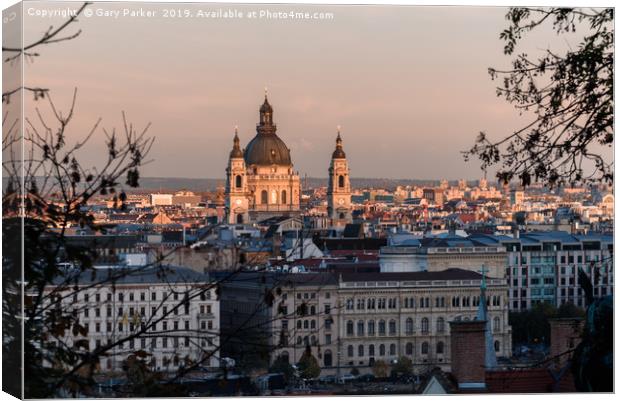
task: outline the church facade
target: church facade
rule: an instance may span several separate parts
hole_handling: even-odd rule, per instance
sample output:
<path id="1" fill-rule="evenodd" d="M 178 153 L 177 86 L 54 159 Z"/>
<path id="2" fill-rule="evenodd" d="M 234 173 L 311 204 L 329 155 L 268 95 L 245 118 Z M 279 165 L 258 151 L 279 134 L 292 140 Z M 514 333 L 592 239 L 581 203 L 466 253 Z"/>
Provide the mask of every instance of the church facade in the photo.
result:
<path id="1" fill-rule="evenodd" d="M 232 224 L 251 223 L 277 216 L 299 216 L 301 212 L 300 202 L 301 196 L 301 182 L 298 172 L 294 172 L 290 151 L 284 142 L 276 133 L 277 128 L 273 119 L 273 109 L 266 95 L 259 112 L 259 122 L 256 128 L 256 134 L 243 150 L 236 130 L 227 168 L 226 195 L 227 223 Z M 329 172 L 328 205 L 328 214 L 335 224 L 350 220 L 350 189 L 348 165 L 342 146 L 342 141 L 338 132 L 336 149 L 333 153 Z"/>

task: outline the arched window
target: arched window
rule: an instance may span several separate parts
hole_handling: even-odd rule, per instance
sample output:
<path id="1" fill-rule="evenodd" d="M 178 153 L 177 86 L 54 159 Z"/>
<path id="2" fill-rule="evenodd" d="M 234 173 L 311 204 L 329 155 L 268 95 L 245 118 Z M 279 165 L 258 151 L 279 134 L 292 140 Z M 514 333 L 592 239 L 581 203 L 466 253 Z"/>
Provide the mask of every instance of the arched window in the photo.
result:
<path id="1" fill-rule="evenodd" d="M 357 324 L 357 335 L 359 336 L 363 336 L 364 334 L 364 325 L 365 327 L 364 321 L 360 320 L 359 320 Z"/>
<path id="2" fill-rule="evenodd" d="M 343 175 L 339 175 L 338 180 L 338 184 L 339 188 L 344 188 L 345 184 L 345 180 Z"/>
<path id="3" fill-rule="evenodd" d="M 368 323 L 368 335 L 370 336 L 374 336 L 375 334 L 375 324 L 374 320 L 370 320 Z"/>
<path id="4" fill-rule="evenodd" d="M 390 320 L 389 325 L 389 334 L 392 335 L 396 335 L 396 321 L 394 320 Z"/>
<path id="5" fill-rule="evenodd" d="M 390 355 L 395 355 L 396 353 L 396 345 L 394 344 L 390 344 Z"/>
<path id="6" fill-rule="evenodd" d="M 297 329 L 301 329 L 302 327 L 302 322 L 303 321 L 299 320 L 297 322 Z"/>
<path id="7" fill-rule="evenodd" d="M 308 336 L 304 336 L 304 345 L 308 346 L 309 344 L 310 346 L 310 340 Z"/>
<path id="8" fill-rule="evenodd" d="M 445 320 L 441 317 L 440 316 L 437 320 L 436 325 L 436 329 L 438 333 L 443 333 L 445 330 Z"/>
<path id="9" fill-rule="evenodd" d="M 347 353 L 348 357 L 353 357 L 354 355 L 354 350 L 353 345 L 349 345 L 347 349 Z"/>
<path id="10" fill-rule="evenodd" d="M 288 364 L 289 362 L 289 356 L 288 352 L 285 351 L 281 353 L 280 358 Z"/>
<path id="11" fill-rule="evenodd" d="M 385 335 L 386 333 L 386 324 L 384 320 L 380 320 L 378 326 L 379 335 Z"/>
<path id="12" fill-rule="evenodd" d="M 314 346 L 316 346 L 318 343 L 316 338 L 313 334 L 311 337 L 311 344 Z"/>
<path id="13" fill-rule="evenodd" d="M 494 348 L 495 352 L 499 352 L 500 350 L 500 343 L 499 341 L 495 341 L 494 344 Z"/>
<path id="14" fill-rule="evenodd" d="M 309 328 L 309 324 L 308 320 L 304 320 L 304 329 L 308 329 Z"/>
<path id="15" fill-rule="evenodd" d="M 370 344 L 368 350 L 368 355 L 370 356 L 374 356 L 375 354 L 375 346 L 372 344 Z"/>
<path id="16" fill-rule="evenodd" d="M 493 322 L 493 332 L 500 332 L 501 322 L 499 317 L 494 317 Z"/>
<path id="17" fill-rule="evenodd" d="M 443 354 L 444 352 L 444 343 L 440 341 L 436 345 L 436 353 L 439 354 Z"/>
<path id="18" fill-rule="evenodd" d="M 406 334 L 413 334 L 414 328 L 414 323 L 412 318 L 407 318 L 406 321 L 405 328 Z"/>
<path id="19" fill-rule="evenodd" d="M 359 357 L 363 357 L 364 355 L 364 347 L 363 345 L 359 345 L 358 348 L 358 355 Z"/>
<path id="20" fill-rule="evenodd" d="M 324 366 L 329 367 L 333 366 L 332 365 L 332 354 L 330 350 L 326 350 L 323 357 Z"/>
<path id="21" fill-rule="evenodd" d="M 339 219 L 345 219 L 345 215 L 344 213 L 340 213 L 339 215 Z"/>
<path id="22" fill-rule="evenodd" d="M 243 224 L 244 221 L 243 216 L 242 214 L 238 214 L 236 218 L 237 224 Z"/>
<path id="23" fill-rule="evenodd" d="M 299 336 L 297 338 L 297 345 L 301 345 L 302 343 L 302 338 L 303 337 Z"/>
<path id="24" fill-rule="evenodd" d="M 310 313 L 311 315 L 315 315 L 316 313 L 316 308 L 314 305 L 310 307 Z"/>
<path id="25" fill-rule="evenodd" d="M 241 175 L 236 175 L 235 180 L 235 187 L 237 188 L 241 188 L 242 186 L 242 179 Z"/>
<path id="26" fill-rule="evenodd" d="M 423 318 L 421 321 L 421 332 L 424 333 L 428 333 L 429 331 L 429 322 L 428 318 Z"/>
<path id="27" fill-rule="evenodd" d="M 311 329 L 315 329 L 316 327 L 316 322 L 315 320 L 311 320 L 310 323 L 310 327 Z"/>
<path id="28" fill-rule="evenodd" d="M 409 342 L 410 343 L 406 343 L 405 351 L 407 355 L 412 355 L 413 353 L 413 344 Z"/>
<path id="29" fill-rule="evenodd" d="M 268 192 L 266 190 L 262 190 L 261 193 L 261 204 L 265 204 L 264 205 L 268 204 Z"/>
<path id="30" fill-rule="evenodd" d="M 282 204 L 286 204 L 288 203 L 287 198 L 287 194 L 286 190 L 283 190 L 281 194 L 281 202 Z"/>
<path id="31" fill-rule="evenodd" d="M 353 336 L 354 334 L 354 326 L 353 321 L 349 320 L 348 322 L 347 320 L 347 335 L 349 336 Z"/>
<path id="32" fill-rule="evenodd" d="M 421 353 L 424 355 L 428 355 L 429 351 L 429 346 L 428 342 L 423 342 L 421 348 Z"/>
<path id="33" fill-rule="evenodd" d="M 384 356 L 385 354 L 385 346 L 386 345 L 382 344 L 379 347 L 379 354 L 380 356 Z"/>

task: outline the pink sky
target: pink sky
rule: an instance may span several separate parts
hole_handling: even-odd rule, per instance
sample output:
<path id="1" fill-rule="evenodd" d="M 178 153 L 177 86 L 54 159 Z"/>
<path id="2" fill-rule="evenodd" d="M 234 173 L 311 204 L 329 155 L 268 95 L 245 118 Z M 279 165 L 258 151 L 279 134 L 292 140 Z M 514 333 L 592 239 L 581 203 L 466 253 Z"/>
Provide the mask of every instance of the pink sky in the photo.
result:
<path id="1" fill-rule="evenodd" d="M 482 174 L 476 161 L 465 163 L 459 152 L 470 146 L 481 129 L 499 138 L 525 122 L 510 105 L 495 95 L 495 84 L 486 73 L 489 66 L 506 67 L 511 59 L 503 55 L 499 34 L 506 25 L 504 7 L 485 7 L 332 6 L 175 4 L 171 7 L 195 11 L 224 9 L 334 12 L 335 19 L 329 21 L 178 19 L 161 18 L 165 4 L 132 4 L 128 7 L 155 10 L 161 16 L 153 18 L 126 18 L 82 17 L 73 29 L 83 29 L 78 39 L 41 48 L 39 58 L 25 67 L 27 84 L 49 87 L 58 106 L 68 105 L 74 87 L 78 87 L 78 99 L 72 135 L 79 136 L 100 116 L 105 128 L 120 127 L 122 109 L 138 128 L 152 122 L 150 134 L 156 137 L 151 164 L 143 168 L 142 176 L 223 178 L 235 124 L 238 128 L 243 147 L 254 135 L 264 87 L 268 87 L 279 135 L 290 147 L 295 168 L 303 175 L 326 177 L 337 125 L 341 125 L 344 144 L 354 177 L 423 178 L 478 178 Z M 532 54 L 551 45 L 565 49 L 570 42 L 559 41 L 549 29 L 533 34 L 521 49 Z M 25 43 L 62 18 L 26 17 Z M 82 153 L 95 164 L 102 159 L 102 131 Z M 27 7 L 46 8 L 78 7 L 75 3 L 27 3 Z M 90 9 L 115 10 L 129 6 L 125 4 L 95 3 Z M 32 113 L 33 102 L 29 101 L 27 113 Z"/>

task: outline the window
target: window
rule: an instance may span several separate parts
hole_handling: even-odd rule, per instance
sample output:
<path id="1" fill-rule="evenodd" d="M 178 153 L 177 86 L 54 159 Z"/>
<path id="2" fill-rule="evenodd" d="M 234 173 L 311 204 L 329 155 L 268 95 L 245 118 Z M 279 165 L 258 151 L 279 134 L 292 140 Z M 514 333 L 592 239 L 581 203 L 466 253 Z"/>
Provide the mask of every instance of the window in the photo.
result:
<path id="1" fill-rule="evenodd" d="M 394 320 L 390 320 L 389 325 L 389 334 L 392 335 L 396 335 L 396 321 Z"/>
<path id="2" fill-rule="evenodd" d="M 344 176 L 343 175 L 339 175 L 338 180 L 338 184 L 339 188 L 344 188 L 345 184 Z"/>
<path id="3" fill-rule="evenodd" d="M 369 299 L 368 298 L 367 305 L 367 309 L 375 309 L 375 299 L 373 298 Z"/>
<path id="4" fill-rule="evenodd" d="M 427 333 L 429 332 L 429 322 L 428 318 L 423 318 L 421 321 L 421 332 L 426 334 Z"/>
<path id="5" fill-rule="evenodd" d="M 237 188 L 241 188 L 242 186 L 242 179 L 241 175 L 236 175 L 235 180 L 235 187 Z"/>
<path id="6" fill-rule="evenodd" d="M 363 345 L 359 345 L 358 348 L 358 355 L 359 357 L 363 357 L 364 355 L 364 347 Z"/>
<path id="7" fill-rule="evenodd" d="M 370 344 L 368 350 L 368 355 L 370 356 L 374 356 L 375 354 L 375 348 L 373 344 Z"/>
<path id="8" fill-rule="evenodd" d="M 428 355 L 429 351 L 429 346 L 428 342 L 423 342 L 421 348 L 421 353 L 424 355 Z"/>
<path id="9" fill-rule="evenodd" d="M 390 355 L 396 355 L 396 345 L 394 344 L 390 344 Z"/>
<path id="10" fill-rule="evenodd" d="M 325 337 L 325 345 L 330 345 L 331 343 L 331 334 L 326 334 Z"/>
<path id="11" fill-rule="evenodd" d="M 347 320 L 347 326 L 346 324 L 347 330 L 347 335 L 349 336 L 353 336 L 354 334 L 354 326 L 353 321 L 349 320 L 348 322 Z"/>
<path id="12" fill-rule="evenodd" d="M 332 366 L 332 354 L 330 350 L 326 350 L 324 354 L 323 363 L 324 361 L 324 366 L 328 367 Z"/>
<path id="13" fill-rule="evenodd" d="M 375 324 L 374 320 L 370 320 L 368 323 L 368 336 L 374 336 L 375 334 Z"/>
<path id="14" fill-rule="evenodd" d="M 354 308 L 354 304 L 353 299 L 347 299 L 346 304 L 346 309 L 349 310 L 353 310 Z"/>
<path id="15" fill-rule="evenodd" d="M 499 341 L 495 341 L 494 344 L 494 348 L 495 352 L 499 352 L 500 350 L 500 343 Z"/>
<path id="16" fill-rule="evenodd" d="M 157 297 L 157 293 L 156 292 L 152 292 L 151 295 L 151 299 L 152 301 L 156 301 Z"/>
<path id="17" fill-rule="evenodd" d="M 364 325 L 365 327 L 364 321 L 360 320 L 359 320 L 357 324 L 357 335 L 359 336 L 363 336 L 364 334 Z"/>
<path id="18" fill-rule="evenodd" d="M 439 333 L 443 333 L 445 330 L 445 320 L 441 317 L 437 319 L 436 328 L 437 332 Z"/>
<path id="19" fill-rule="evenodd" d="M 329 304 L 325 304 L 324 307 L 324 313 L 326 314 L 330 314 L 331 310 L 331 305 Z"/>
<path id="20" fill-rule="evenodd" d="M 386 345 L 382 344 L 379 347 L 379 354 L 380 356 L 384 356 L 385 354 L 385 346 Z"/>
<path id="21" fill-rule="evenodd" d="M 354 349 L 353 345 L 349 345 L 347 351 L 348 358 L 349 357 L 353 357 L 354 355 Z"/>
<path id="22" fill-rule="evenodd" d="M 493 322 L 493 332 L 500 332 L 501 322 L 499 317 L 494 317 Z"/>
<path id="23" fill-rule="evenodd" d="M 261 193 L 261 204 L 265 205 L 268 204 L 268 192 L 266 190 L 262 190 Z"/>
<path id="24" fill-rule="evenodd" d="M 436 353 L 439 354 L 443 354 L 444 352 L 444 343 L 440 341 L 440 342 L 437 343 L 436 348 Z"/>
<path id="25" fill-rule="evenodd" d="M 384 320 L 380 320 L 378 326 L 379 335 L 385 335 L 386 333 L 386 324 Z"/>
<path id="26" fill-rule="evenodd" d="M 413 334 L 414 328 L 414 323 L 412 318 L 408 318 L 406 319 L 405 330 L 406 334 Z"/>
<path id="27" fill-rule="evenodd" d="M 405 347 L 405 351 L 407 355 L 412 355 L 413 353 L 413 344 L 409 342 L 407 342 Z"/>
<path id="28" fill-rule="evenodd" d="M 282 204 L 286 204 L 287 202 L 287 194 L 286 190 L 283 190 L 281 194 L 281 202 Z"/>

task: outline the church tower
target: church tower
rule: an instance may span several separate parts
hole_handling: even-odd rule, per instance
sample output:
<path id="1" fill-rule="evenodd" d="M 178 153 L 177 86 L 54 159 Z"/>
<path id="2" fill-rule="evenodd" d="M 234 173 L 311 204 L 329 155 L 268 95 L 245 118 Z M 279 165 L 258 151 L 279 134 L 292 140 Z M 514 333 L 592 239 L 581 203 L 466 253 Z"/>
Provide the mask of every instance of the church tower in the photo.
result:
<path id="1" fill-rule="evenodd" d="M 226 195 L 226 205 L 228 213 L 228 223 L 233 224 L 248 223 L 248 215 L 249 205 L 247 193 L 247 186 L 246 167 L 243 153 L 241 149 L 236 126 L 235 128 L 235 134 L 233 142 L 233 148 L 230 153 L 228 166 L 226 170 L 227 174 Z"/>
<path id="2" fill-rule="evenodd" d="M 342 141 L 340 134 L 340 127 L 338 127 L 338 133 L 336 141 L 336 148 L 333 152 L 329 170 L 329 182 L 327 195 L 328 201 L 328 215 L 333 226 L 341 226 L 352 221 L 351 210 L 351 193 L 348 162 L 344 150 L 343 152 Z"/>

